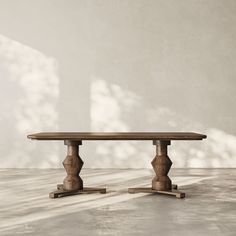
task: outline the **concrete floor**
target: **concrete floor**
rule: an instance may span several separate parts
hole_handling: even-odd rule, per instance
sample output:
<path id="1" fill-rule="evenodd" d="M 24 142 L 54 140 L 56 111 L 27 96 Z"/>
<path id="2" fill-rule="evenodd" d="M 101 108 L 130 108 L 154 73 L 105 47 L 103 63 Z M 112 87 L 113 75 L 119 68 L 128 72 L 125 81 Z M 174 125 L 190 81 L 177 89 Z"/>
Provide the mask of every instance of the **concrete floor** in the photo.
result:
<path id="1" fill-rule="evenodd" d="M 103 186 L 108 188 L 108 194 L 100 194 L 80 195 L 56 199 L 48 199 L 48 193 L 55 188 L 56 184 L 61 182 L 65 175 L 64 170 L 12 169 L 1 169 L 0 174 L 0 235 L 58 235 L 84 235 L 88 236 L 95 235 L 183 235 L 204 235 L 225 236 L 236 235 L 236 169 L 172 169 L 170 175 L 174 183 L 178 184 L 187 195 L 185 199 L 178 199 L 169 196 L 145 194 L 127 194 L 127 187 L 149 186 L 154 171 L 145 169 L 133 170 L 119 170 L 115 169 L 97 170 L 85 169 L 80 172 L 86 186 Z"/>

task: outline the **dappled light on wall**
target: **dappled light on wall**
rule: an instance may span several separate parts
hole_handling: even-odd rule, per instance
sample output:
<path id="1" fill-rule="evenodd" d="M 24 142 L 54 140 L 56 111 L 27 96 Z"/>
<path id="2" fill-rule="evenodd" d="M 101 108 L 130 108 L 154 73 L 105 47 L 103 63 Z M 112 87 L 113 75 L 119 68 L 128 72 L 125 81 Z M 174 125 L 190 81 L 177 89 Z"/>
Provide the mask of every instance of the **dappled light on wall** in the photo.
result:
<path id="1" fill-rule="evenodd" d="M 108 84 L 105 80 L 99 79 L 93 79 L 91 86 L 91 129 L 95 131 L 115 131 L 119 132 L 130 131 L 128 124 L 124 121 L 126 116 L 128 115 L 138 106 L 140 98 L 134 93 L 128 90 L 124 90 L 117 84 Z"/>
<path id="2" fill-rule="evenodd" d="M 147 113 L 147 117 L 148 123 L 152 125 L 157 124 L 162 127 L 161 131 L 191 131 L 196 132 L 203 133 L 207 135 L 207 139 L 202 142 L 196 141 L 192 142 L 186 141 L 180 141 L 172 142 L 173 145 L 170 148 L 170 156 L 174 161 L 174 167 L 185 168 L 217 168 L 234 166 L 236 163 L 236 136 L 229 134 L 224 131 L 214 127 L 208 127 L 200 122 L 188 117 L 182 115 L 172 110 L 167 107 L 154 107 L 149 109 Z"/>
<path id="3" fill-rule="evenodd" d="M 50 149 L 37 143 L 37 147 L 31 143 L 26 138 L 27 133 L 34 131 L 53 130 L 58 130 L 58 119 L 57 104 L 59 93 L 59 81 L 57 73 L 57 67 L 55 59 L 48 57 L 42 53 L 30 47 L 0 35 L 0 77 L 1 81 L 0 94 L 1 107 L 0 112 L 0 127 L 2 132 L 7 132 L 11 139 L 5 139 L 3 135 L 0 137 L 2 146 L 0 148 L 1 156 L 8 157 L 1 160 L 1 167 L 50 167 L 52 163 L 58 162 L 56 146 L 50 143 Z"/>
<path id="4" fill-rule="evenodd" d="M 174 164 L 173 168 L 177 167 L 182 168 L 208 168 L 215 167 L 217 168 L 234 166 L 236 163 L 236 137 L 221 130 L 215 127 L 208 127 L 204 124 L 192 118 L 177 112 L 167 106 L 157 105 L 159 100 L 151 101 L 151 102 L 140 96 L 132 90 L 124 89 L 119 84 L 111 83 L 99 78 L 93 78 L 91 85 L 91 130 L 94 131 L 152 131 L 159 132 L 168 131 L 197 132 L 207 134 L 208 138 L 202 142 L 196 141 L 173 141 L 169 149 L 169 155 Z M 115 142 L 105 142 L 95 146 L 95 155 L 99 157 L 99 162 L 91 162 L 92 167 L 102 167 L 139 168 L 151 168 L 150 162 L 155 155 L 155 149 L 151 142 L 132 141 L 122 142 L 113 141 Z"/>
<path id="5" fill-rule="evenodd" d="M 132 113 L 139 105 L 140 101 L 140 97 L 130 90 L 124 89 L 116 83 L 111 84 L 99 78 L 93 78 L 91 85 L 91 130 L 99 132 L 125 132 L 132 131 L 129 124 L 128 120 L 132 119 Z M 92 167 L 128 167 L 132 168 L 143 167 L 143 159 L 149 155 L 144 151 L 147 149 L 141 150 L 138 146 L 138 142 L 136 141 L 123 142 L 111 141 L 107 141 L 95 147 L 95 155 L 99 156 L 99 162 L 91 162 Z M 132 159 L 138 152 L 139 158 L 137 159 Z M 148 167 L 150 163 L 146 163 Z"/>

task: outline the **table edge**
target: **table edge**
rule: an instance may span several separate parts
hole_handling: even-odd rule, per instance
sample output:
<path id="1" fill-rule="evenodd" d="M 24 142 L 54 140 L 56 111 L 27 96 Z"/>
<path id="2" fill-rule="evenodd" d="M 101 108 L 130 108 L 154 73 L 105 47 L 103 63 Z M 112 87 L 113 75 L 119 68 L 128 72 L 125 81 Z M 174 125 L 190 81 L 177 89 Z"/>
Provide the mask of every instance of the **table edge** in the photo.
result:
<path id="1" fill-rule="evenodd" d="M 27 138 L 33 140 L 75 140 L 73 141 L 85 140 L 89 141 L 90 140 L 98 140 L 96 141 L 103 140 L 111 140 L 109 141 L 116 140 L 121 140 L 119 141 L 126 140 L 145 140 L 177 140 L 202 140 L 207 138 L 207 135 L 197 133 L 193 132 L 159 132 L 162 133 L 171 133 L 169 134 L 174 133 L 178 134 L 185 133 L 186 135 L 190 134 L 189 135 L 193 134 L 198 135 L 194 137 L 185 137 L 187 138 L 182 137 L 178 137 L 178 136 L 170 138 L 165 138 L 167 137 L 161 138 L 162 137 L 156 138 L 155 135 L 152 137 L 121 137 L 103 137 L 98 135 L 102 133 L 109 136 L 110 133 L 116 133 L 114 132 L 97 132 L 97 138 L 95 133 L 94 136 L 88 137 L 74 138 L 76 137 L 47 137 L 43 136 L 41 137 L 38 135 L 49 134 L 51 133 L 49 132 L 39 132 L 41 133 L 36 133 L 27 135 Z M 73 134 L 74 133 L 79 133 L 77 132 L 52 132 L 51 131 L 52 135 L 58 133 L 58 134 L 69 133 Z M 136 132 L 117 132 L 117 135 L 122 135 L 122 133 L 126 134 L 131 133 L 135 134 Z M 150 135 L 154 134 L 154 132 L 150 132 Z M 142 132 L 141 132 L 137 132 L 137 133 L 142 134 Z M 83 132 L 86 133 L 90 133 L 88 132 Z M 143 132 L 144 133 L 149 133 L 147 132 Z"/>

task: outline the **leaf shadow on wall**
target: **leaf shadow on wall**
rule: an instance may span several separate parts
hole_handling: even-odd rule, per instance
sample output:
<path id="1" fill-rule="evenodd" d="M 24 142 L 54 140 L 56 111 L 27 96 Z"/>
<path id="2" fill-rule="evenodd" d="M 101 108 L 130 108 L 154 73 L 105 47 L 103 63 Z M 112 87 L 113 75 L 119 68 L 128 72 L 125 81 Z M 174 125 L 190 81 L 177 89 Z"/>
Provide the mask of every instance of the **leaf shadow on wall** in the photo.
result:
<path id="1" fill-rule="evenodd" d="M 233 166 L 232 160 L 236 155 L 236 137 L 217 128 L 213 127 L 207 127 L 198 121 L 179 114 L 168 107 L 156 106 L 156 107 L 146 103 L 144 99 L 130 89 L 125 89 L 116 83 L 109 83 L 102 79 L 94 77 L 91 84 L 91 127 L 92 131 L 115 131 L 119 132 L 124 131 L 150 131 L 155 132 L 162 131 L 180 131 L 185 132 L 189 131 L 207 134 L 207 140 L 201 141 L 174 141 L 169 149 L 169 155 L 174 164 L 173 167 L 185 168 L 192 167 L 204 168 L 219 167 L 226 167 Z M 151 168 L 150 162 L 155 155 L 155 149 L 151 142 L 135 141 L 120 142 L 118 141 L 110 141 L 100 144 L 93 144 L 94 153 L 90 152 L 89 155 L 96 156 L 96 162 L 92 158 L 88 158 L 88 165 L 92 167 L 146 168 Z"/>
<path id="2" fill-rule="evenodd" d="M 55 59 L 51 58 L 36 50 L 20 43 L 10 39 L 4 36 L 0 36 L 0 70 L 1 76 L 0 99 L 1 103 L 0 116 L 0 129 L 2 134 L 0 138 L 1 144 L 0 148 L 1 158 L 1 168 L 38 167 L 50 167 L 54 165 L 58 165 L 58 148 L 54 143 L 48 146 L 27 140 L 26 135 L 33 131 L 53 130 L 57 130 L 58 117 L 57 104 L 59 93 L 59 79 L 57 75 L 57 68 Z"/>

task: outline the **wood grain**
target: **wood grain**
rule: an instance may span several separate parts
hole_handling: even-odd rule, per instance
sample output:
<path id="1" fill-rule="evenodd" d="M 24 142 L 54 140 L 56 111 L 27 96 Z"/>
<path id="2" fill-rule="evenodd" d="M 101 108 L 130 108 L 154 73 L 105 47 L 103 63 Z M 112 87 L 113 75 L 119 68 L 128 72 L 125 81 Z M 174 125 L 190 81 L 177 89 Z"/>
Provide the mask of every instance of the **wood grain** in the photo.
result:
<path id="1" fill-rule="evenodd" d="M 167 146 L 170 145 L 170 141 L 164 141 L 156 140 L 158 141 L 154 141 L 153 144 L 156 145 L 156 155 L 151 163 L 156 174 L 152 181 L 152 189 L 162 191 L 172 190 L 172 182 L 170 178 L 168 177 L 168 173 L 171 167 L 172 163 L 172 162 L 168 156 L 167 153 Z"/>
<path id="2" fill-rule="evenodd" d="M 202 134 L 191 132 L 43 132 L 41 133 L 30 134 L 27 136 L 29 139 L 42 140 L 77 140 L 75 141 L 84 140 L 201 140 L 206 138 L 207 136 Z"/>
<path id="3" fill-rule="evenodd" d="M 64 161 L 63 160 L 63 165 L 66 171 L 67 175 L 62 184 L 57 185 L 57 190 L 50 193 L 49 192 L 49 197 L 52 198 L 56 198 L 74 195 L 81 194 L 100 193 L 105 194 L 106 192 L 106 188 L 87 188 L 89 187 L 84 188 L 82 179 L 79 175 L 81 170 L 84 163 L 80 156 L 79 155 L 79 146 L 83 144 L 81 140 L 76 141 L 74 140 L 65 140 L 64 143 L 67 147 L 67 155 Z"/>
<path id="4" fill-rule="evenodd" d="M 79 174 L 83 164 L 82 160 L 79 156 L 79 145 L 81 145 L 83 140 L 152 140 L 154 145 L 156 145 L 156 155 L 152 162 L 152 165 L 156 175 L 152 181 L 152 188 L 145 189 L 141 188 L 133 188 L 129 189 L 129 193 L 143 192 L 158 193 L 172 195 L 176 196 L 178 198 L 184 198 L 185 194 L 174 189 L 171 180 L 168 176 L 168 173 L 171 167 L 172 163 L 167 154 L 167 146 L 170 145 L 171 140 L 201 140 L 206 138 L 207 136 L 202 134 L 191 132 L 44 132 L 40 133 L 32 134 L 26 136 L 30 139 L 41 140 L 64 140 L 66 145 L 68 146 L 68 152 L 66 158 L 63 163 L 67 173 L 67 176 L 64 180 L 61 188 L 49 194 L 50 198 L 54 198 L 82 193 L 90 193 L 95 192 L 106 193 L 105 189 L 94 188 L 85 190 L 83 186 L 83 182 Z"/>
<path id="5" fill-rule="evenodd" d="M 170 141 L 164 140 L 154 140 L 152 144 L 156 146 L 156 155 L 151 163 L 156 174 L 152 181 L 152 187 L 150 188 L 136 187 L 138 188 L 129 188 L 128 191 L 130 193 L 157 193 L 175 196 L 177 198 L 183 198 L 185 197 L 185 193 L 178 191 L 178 187 L 177 185 L 173 185 L 171 180 L 168 175 L 168 173 L 171 167 L 172 163 L 172 162 L 168 156 L 167 146 L 171 144 L 171 142 Z"/>
<path id="6" fill-rule="evenodd" d="M 185 193 L 179 191 L 174 189 L 167 191 L 163 191 L 155 190 L 151 188 L 130 188 L 129 187 L 128 192 L 132 194 L 137 193 L 154 193 L 168 195 L 175 196 L 177 198 L 182 199 L 180 198 L 185 198 Z"/>
<path id="7" fill-rule="evenodd" d="M 80 172 L 84 163 L 83 162 L 79 155 L 79 145 L 83 145 L 81 141 L 72 141 L 66 140 L 65 143 L 66 146 L 67 144 L 67 155 L 64 161 L 63 160 L 63 165 L 67 173 L 67 175 L 63 182 L 63 189 L 67 191 L 71 191 L 84 189 L 83 188 L 83 181 L 79 175 Z"/>
<path id="8" fill-rule="evenodd" d="M 82 189 L 76 190 L 74 190 L 68 191 L 64 189 L 64 186 L 59 184 L 57 187 L 58 190 L 54 191 L 50 193 L 49 194 L 49 198 L 57 198 L 69 196 L 73 195 L 84 194 L 98 193 L 105 194 L 106 192 L 106 188 L 90 188 L 86 187 Z"/>

